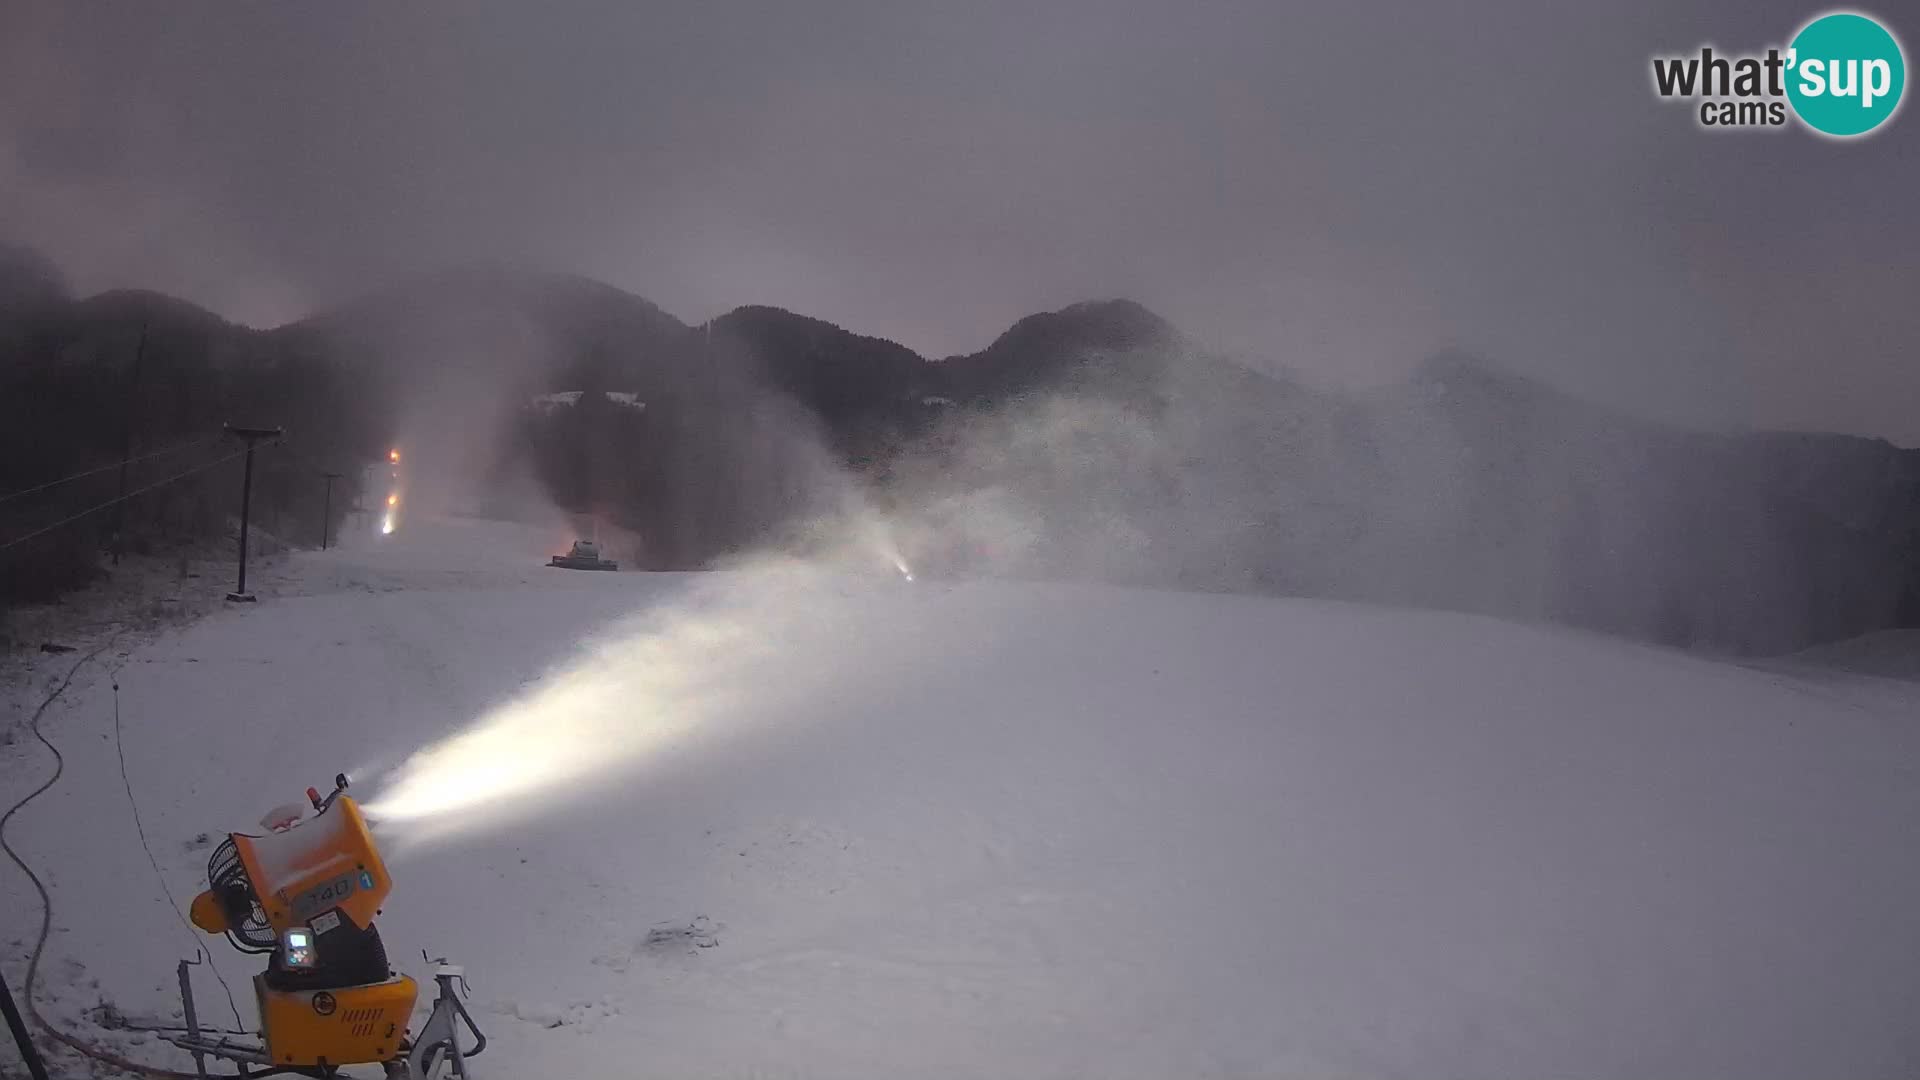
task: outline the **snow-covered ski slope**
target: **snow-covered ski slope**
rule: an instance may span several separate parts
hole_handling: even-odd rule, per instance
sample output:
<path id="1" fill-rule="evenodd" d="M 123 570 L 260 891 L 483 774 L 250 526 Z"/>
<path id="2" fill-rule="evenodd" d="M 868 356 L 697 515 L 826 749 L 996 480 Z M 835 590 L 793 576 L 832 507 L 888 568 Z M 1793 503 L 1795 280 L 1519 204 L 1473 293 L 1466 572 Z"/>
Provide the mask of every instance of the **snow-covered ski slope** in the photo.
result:
<path id="1" fill-rule="evenodd" d="M 196 944 L 168 907 L 125 810 L 107 669 L 117 667 L 130 780 L 167 883 L 183 904 L 201 886 L 206 842 L 347 769 L 367 803 L 381 805 L 380 778 L 422 746 L 480 724 L 387 797 L 445 814 L 386 826 L 397 885 L 381 927 L 399 965 L 422 978 L 421 948 L 465 962 L 492 1048 L 475 1066 L 489 1077 L 1850 1077 L 1912 1076 L 1920 1056 L 1920 696 L 1912 684 L 1836 674 L 1810 680 L 1552 628 L 1341 604 L 999 582 L 960 584 L 767 568 L 708 575 L 578 574 L 538 565 L 567 538 L 472 521 L 420 524 L 383 546 L 301 556 L 258 603 L 107 651 L 48 713 L 46 730 L 68 756 L 67 778 L 19 817 L 18 843 L 48 876 L 57 905 L 42 997 L 77 1032 L 102 1000 L 129 1016 L 163 1017 L 173 1003 L 174 962 Z M 0 878 L 0 942 L 16 989 L 38 917 L 32 893 L 10 868 Z M 0 750 L 0 806 L 39 782 L 50 762 L 29 739 Z M 201 938 L 250 1022 L 251 959 Z M 126 1052 L 180 1068 L 186 1059 L 152 1040 L 101 1035 Z M 231 1019 L 217 983 L 199 977 L 203 1017 Z"/>

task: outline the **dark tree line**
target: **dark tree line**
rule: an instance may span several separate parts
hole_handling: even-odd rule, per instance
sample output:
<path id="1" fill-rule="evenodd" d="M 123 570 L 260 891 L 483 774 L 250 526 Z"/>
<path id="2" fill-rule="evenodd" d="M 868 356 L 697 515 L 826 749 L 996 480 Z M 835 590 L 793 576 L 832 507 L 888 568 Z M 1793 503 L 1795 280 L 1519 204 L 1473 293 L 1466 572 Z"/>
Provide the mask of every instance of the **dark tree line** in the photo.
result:
<path id="1" fill-rule="evenodd" d="M 45 601 L 97 576 L 106 554 L 202 548 L 233 535 L 240 479 L 237 443 L 220 437 L 225 422 L 287 427 L 287 443 L 262 451 L 255 475 L 255 525 L 294 543 L 318 542 L 322 525 L 322 471 L 354 472 L 351 462 L 365 460 L 381 422 L 352 390 L 350 373 L 324 359 L 278 353 L 260 334 L 158 293 L 116 292 L 77 301 L 17 258 L 0 264 L 0 405 L 0 496 L 107 465 L 80 479 L 0 503 L 0 545 L 78 515 L 78 519 L 0 553 L 0 602 Z M 83 512 L 145 488 L 150 489 L 93 514 Z M 332 507 L 336 518 L 348 500 L 342 497 Z"/>

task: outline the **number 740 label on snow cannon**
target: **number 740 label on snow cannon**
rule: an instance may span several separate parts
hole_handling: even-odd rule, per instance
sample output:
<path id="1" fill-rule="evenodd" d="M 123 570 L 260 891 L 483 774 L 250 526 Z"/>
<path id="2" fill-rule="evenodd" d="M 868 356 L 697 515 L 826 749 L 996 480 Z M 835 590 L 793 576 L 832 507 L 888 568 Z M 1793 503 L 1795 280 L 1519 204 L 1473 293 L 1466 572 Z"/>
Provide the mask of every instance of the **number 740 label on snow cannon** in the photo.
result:
<path id="1" fill-rule="evenodd" d="M 305 921 L 318 912 L 324 911 L 341 903 L 357 889 L 354 874 L 346 874 L 316 886 L 297 895 L 289 902 L 292 913 L 297 920 Z M 360 871 L 358 887 L 372 888 L 371 872 Z"/>

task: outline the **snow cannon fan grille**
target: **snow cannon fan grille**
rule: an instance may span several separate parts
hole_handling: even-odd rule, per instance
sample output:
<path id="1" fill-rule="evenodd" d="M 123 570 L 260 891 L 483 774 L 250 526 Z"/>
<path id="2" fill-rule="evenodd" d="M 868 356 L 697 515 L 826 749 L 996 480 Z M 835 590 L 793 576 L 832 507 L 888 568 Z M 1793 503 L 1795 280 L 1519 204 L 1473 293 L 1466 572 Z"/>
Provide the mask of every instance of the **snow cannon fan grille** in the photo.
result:
<path id="1" fill-rule="evenodd" d="M 233 905 L 235 912 L 243 902 L 247 910 L 244 918 L 235 918 L 227 934 L 238 950 L 251 953 L 273 952 L 277 946 L 277 936 L 268 921 L 240 858 L 234 840 L 230 837 L 215 850 L 208 863 L 208 880 L 215 893 Z"/>

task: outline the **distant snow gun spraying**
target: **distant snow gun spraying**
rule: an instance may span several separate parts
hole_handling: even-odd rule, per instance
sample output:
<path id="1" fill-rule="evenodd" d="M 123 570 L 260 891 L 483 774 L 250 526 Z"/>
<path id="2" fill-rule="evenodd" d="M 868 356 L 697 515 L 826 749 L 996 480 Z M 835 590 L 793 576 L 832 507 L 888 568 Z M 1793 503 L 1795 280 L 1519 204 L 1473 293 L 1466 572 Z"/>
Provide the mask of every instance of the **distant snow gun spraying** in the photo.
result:
<path id="1" fill-rule="evenodd" d="M 892 565 L 904 581 L 911 583 L 915 581 L 915 576 L 911 566 L 905 557 L 887 525 L 876 518 L 868 529 L 868 542 L 888 562 Z"/>

